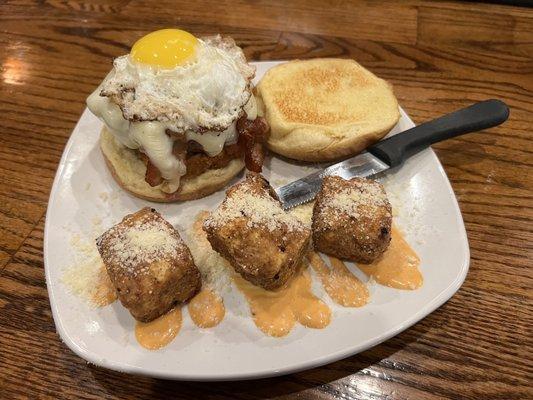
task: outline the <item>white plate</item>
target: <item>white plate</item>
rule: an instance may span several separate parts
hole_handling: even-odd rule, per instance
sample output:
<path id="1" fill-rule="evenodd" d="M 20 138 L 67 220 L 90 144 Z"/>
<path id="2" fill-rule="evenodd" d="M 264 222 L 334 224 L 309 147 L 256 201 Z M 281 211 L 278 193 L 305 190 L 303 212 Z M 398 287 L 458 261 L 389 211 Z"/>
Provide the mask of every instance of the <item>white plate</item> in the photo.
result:
<path id="1" fill-rule="evenodd" d="M 469 263 L 469 249 L 464 226 L 458 205 L 444 170 L 432 150 L 423 151 L 408 161 L 401 169 L 390 174 L 386 179 L 387 190 L 392 193 L 392 204 L 400 211 L 396 221 L 407 234 L 407 239 L 420 256 L 424 285 L 416 291 L 402 291 L 370 283 L 371 302 L 362 308 L 344 308 L 333 305 L 325 295 L 321 296 L 333 309 L 332 323 L 322 331 L 298 326 L 285 338 L 267 337 L 257 329 L 248 314 L 247 304 L 235 289 L 224 296 L 228 312 L 221 324 L 213 329 L 201 330 L 193 325 L 185 309 L 182 329 L 174 341 L 159 351 L 149 351 L 138 345 L 134 336 L 134 320 L 119 302 L 100 309 L 94 309 L 68 291 L 62 281 L 64 270 L 78 258 L 76 247 L 70 245 L 72 234 L 78 234 L 89 243 L 104 229 L 121 220 L 123 216 L 149 204 L 156 208 L 184 234 L 198 210 L 214 208 L 223 198 L 223 191 L 197 201 L 168 205 L 154 204 L 132 197 L 119 188 L 106 168 L 97 144 L 101 122 L 86 109 L 65 148 L 54 182 L 47 211 L 44 244 L 44 259 L 49 296 L 57 331 L 68 347 L 81 357 L 94 364 L 115 370 L 164 378 L 188 380 L 226 380 L 247 379 L 280 375 L 311 368 L 341 359 L 365 350 L 401 332 L 429 314 L 445 302 L 459 289 L 467 274 Z M 295 166 L 273 157 L 265 174 L 275 186 L 311 173 L 314 169 Z M 393 132 L 403 131 L 415 125 L 402 110 L 402 117 Z M 256 63 L 258 79 L 276 62 Z"/>

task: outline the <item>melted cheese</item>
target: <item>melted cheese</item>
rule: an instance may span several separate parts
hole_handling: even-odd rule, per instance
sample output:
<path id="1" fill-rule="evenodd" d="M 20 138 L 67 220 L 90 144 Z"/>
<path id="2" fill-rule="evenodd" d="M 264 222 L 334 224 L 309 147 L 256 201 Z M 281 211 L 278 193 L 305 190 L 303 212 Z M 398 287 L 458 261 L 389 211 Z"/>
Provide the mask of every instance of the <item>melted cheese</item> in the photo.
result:
<path id="1" fill-rule="evenodd" d="M 101 88 L 99 86 L 87 99 L 87 105 L 91 112 L 106 124 L 110 132 L 112 132 L 118 141 L 125 146 L 132 149 L 139 148 L 130 138 L 128 132 L 129 128 L 129 121 L 124 118 L 118 105 L 109 100 L 109 98 L 100 95 Z"/>
<path id="2" fill-rule="evenodd" d="M 184 162 L 176 157 L 173 153 L 173 140 L 166 133 L 166 128 L 162 123 L 154 121 L 130 123 L 129 136 L 144 152 L 149 157 L 151 161 L 161 173 L 161 176 L 171 184 L 177 191 L 181 176 L 185 175 L 186 169 Z M 171 189 L 170 192 L 176 191 Z"/>
<path id="3" fill-rule="evenodd" d="M 133 149 L 141 149 L 148 157 L 161 173 L 162 177 L 168 181 L 160 188 L 164 191 L 172 193 L 178 189 L 181 176 L 186 173 L 186 168 L 184 162 L 176 157 L 172 152 L 173 148 L 173 140 L 166 133 L 166 127 L 163 123 L 155 121 L 131 122 L 125 119 L 120 108 L 108 98 L 100 95 L 100 88 L 98 88 L 87 98 L 87 104 L 92 113 L 103 121 L 116 138 L 118 142 L 127 147 Z"/>
<path id="4" fill-rule="evenodd" d="M 161 173 L 162 177 L 166 180 L 160 187 L 164 192 L 173 193 L 179 188 L 180 179 L 186 172 L 185 163 L 172 153 L 174 139 L 165 133 L 170 125 L 157 121 L 132 122 L 125 119 L 119 106 L 107 97 L 99 95 L 102 87 L 98 87 L 87 99 L 87 104 L 92 113 L 105 123 L 109 130 L 122 145 L 132 149 L 141 149 Z M 205 132 L 201 133 L 190 131 L 186 132 L 186 140 L 195 141 L 201 145 L 206 154 L 213 157 L 219 154 L 226 144 L 232 144 L 237 141 L 238 135 L 235 121 L 227 129 L 221 132 Z M 253 94 L 244 107 L 248 119 L 255 119 L 257 115 L 257 107 Z"/>
<path id="5" fill-rule="evenodd" d="M 200 144 L 205 152 L 211 157 L 218 155 L 222 151 L 225 144 L 228 143 L 235 143 L 237 138 L 236 123 L 234 123 L 228 128 L 221 132 L 209 132 L 199 133 L 190 131 L 186 133 L 186 139 L 189 141 L 194 141 Z"/>

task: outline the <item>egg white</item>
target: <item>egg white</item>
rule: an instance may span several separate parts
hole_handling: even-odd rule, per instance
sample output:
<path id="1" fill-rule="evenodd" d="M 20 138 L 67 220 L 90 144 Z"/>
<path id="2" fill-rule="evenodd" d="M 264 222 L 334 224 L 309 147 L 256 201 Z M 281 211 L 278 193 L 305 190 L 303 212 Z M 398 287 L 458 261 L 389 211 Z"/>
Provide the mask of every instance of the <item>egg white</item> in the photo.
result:
<path id="1" fill-rule="evenodd" d="M 101 94 L 110 98 L 121 107 L 124 119 L 132 121 L 156 121 L 164 122 L 168 129 L 178 133 L 190 131 L 219 130 L 227 129 L 238 117 L 251 96 L 250 83 L 255 73 L 255 68 L 247 64 L 241 49 L 231 40 L 216 36 L 211 38 L 199 39 L 194 60 L 172 69 L 156 68 L 136 62 L 127 54 L 114 60 L 114 68 L 101 85 Z"/>

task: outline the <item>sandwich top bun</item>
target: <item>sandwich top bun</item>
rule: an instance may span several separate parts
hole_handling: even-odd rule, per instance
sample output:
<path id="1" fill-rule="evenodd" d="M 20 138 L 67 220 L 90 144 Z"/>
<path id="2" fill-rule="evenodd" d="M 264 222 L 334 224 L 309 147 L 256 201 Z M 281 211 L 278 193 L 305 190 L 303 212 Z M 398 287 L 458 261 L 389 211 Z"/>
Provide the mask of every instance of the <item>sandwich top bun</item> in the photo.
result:
<path id="1" fill-rule="evenodd" d="M 267 144 L 272 151 L 287 157 L 304 161 L 329 161 L 353 155 L 358 153 L 386 135 L 399 119 L 398 104 L 390 84 L 376 76 L 353 60 L 326 59 L 298 60 L 278 65 L 267 72 L 257 86 L 257 96 L 263 104 L 263 111 L 271 130 Z"/>
<path id="2" fill-rule="evenodd" d="M 142 160 L 136 155 L 134 151 L 118 144 L 111 133 L 104 127 L 101 133 L 100 145 L 105 161 L 117 183 L 124 189 L 138 197 L 155 202 L 171 202 L 196 199 L 206 196 L 221 189 L 235 177 L 244 167 L 244 162 L 239 158 L 233 159 L 224 168 L 216 169 L 211 169 L 196 177 L 182 179 L 178 191 L 170 194 L 162 191 L 156 186 L 152 187 L 145 180 L 146 167 Z"/>

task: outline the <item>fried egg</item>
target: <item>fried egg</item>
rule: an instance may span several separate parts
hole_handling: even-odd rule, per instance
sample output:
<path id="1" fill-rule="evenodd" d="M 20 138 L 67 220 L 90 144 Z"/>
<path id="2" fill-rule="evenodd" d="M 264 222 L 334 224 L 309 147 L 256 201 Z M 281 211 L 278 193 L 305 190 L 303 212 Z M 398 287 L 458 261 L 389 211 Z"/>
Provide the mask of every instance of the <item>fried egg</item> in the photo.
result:
<path id="1" fill-rule="evenodd" d="M 212 130 L 220 131 L 225 129 L 238 117 L 251 95 L 250 84 L 255 72 L 254 68 L 248 65 L 241 49 L 230 39 L 223 39 L 219 36 L 203 39 L 197 39 L 186 32 L 175 29 L 165 29 L 148 35 L 142 38 L 133 46 L 130 54 L 115 59 L 112 74 L 103 83 L 101 93 L 113 99 L 121 108 L 126 119 L 136 121 L 156 120 L 167 123 L 172 131 L 177 132 Z"/>
<path id="2" fill-rule="evenodd" d="M 193 35 L 185 31 L 177 29 L 163 29 L 149 34 L 138 40 L 133 46 L 130 53 L 132 59 L 138 63 L 168 69 L 172 69 L 183 64 L 192 58 L 195 54 L 198 41 Z"/>

